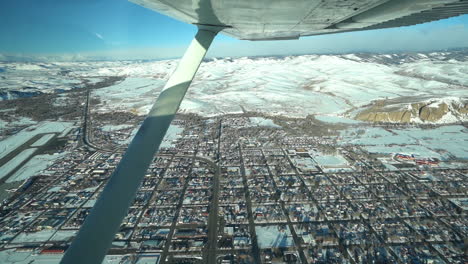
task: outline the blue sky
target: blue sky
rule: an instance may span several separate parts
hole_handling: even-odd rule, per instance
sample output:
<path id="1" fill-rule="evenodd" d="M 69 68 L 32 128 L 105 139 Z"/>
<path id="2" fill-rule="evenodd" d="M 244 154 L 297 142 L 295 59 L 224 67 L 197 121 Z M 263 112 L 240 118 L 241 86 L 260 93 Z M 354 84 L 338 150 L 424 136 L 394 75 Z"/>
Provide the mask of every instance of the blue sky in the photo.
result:
<path id="1" fill-rule="evenodd" d="M 186 24 L 167 17 L 124 0 L 1 0 L 0 5 L 0 54 L 6 55 L 45 58 L 49 57 L 70 59 L 103 58 L 116 59 L 180 57 L 196 32 L 195 26 Z M 458 47 L 468 47 L 468 15 L 416 26 L 393 29 L 310 37 L 292 41 L 259 42 L 239 41 L 222 35 L 218 36 L 208 55 L 213 56 L 280 55 L 312 53 L 328 53 L 362 51 L 389 52 L 396 50 L 422 51 Z"/>

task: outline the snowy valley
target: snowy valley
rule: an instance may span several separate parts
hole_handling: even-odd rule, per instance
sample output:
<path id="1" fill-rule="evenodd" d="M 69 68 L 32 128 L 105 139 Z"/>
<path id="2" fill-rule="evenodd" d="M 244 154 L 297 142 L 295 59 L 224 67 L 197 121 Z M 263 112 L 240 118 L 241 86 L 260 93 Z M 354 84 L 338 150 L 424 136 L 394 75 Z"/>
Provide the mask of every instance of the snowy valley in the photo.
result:
<path id="1" fill-rule="evenodd" d="M 468 115 L 467 100 L 468 78 L 468 51 L 462 51 L 402 54 L 305 55 L 301 56 L 209 59 L 202 64 L 179 112 L 211 116 L 233 113 L 253 112 L 294 117 L 305 117 L 309 115 L 343 117 L 372 122 L 454 123 L 467 121 Z M 36 96 L 42 94 L 61 94 L 86 88 L 102 88 L 92 90 L 92 97 L 100 100 L 99 112 L 124 111 L 145 116 L 170 74 L 177 65 L 177 60 L 161 61 L 66 62 L 44 63 L 0 63 L 0 97 L 4 100 Z"/>

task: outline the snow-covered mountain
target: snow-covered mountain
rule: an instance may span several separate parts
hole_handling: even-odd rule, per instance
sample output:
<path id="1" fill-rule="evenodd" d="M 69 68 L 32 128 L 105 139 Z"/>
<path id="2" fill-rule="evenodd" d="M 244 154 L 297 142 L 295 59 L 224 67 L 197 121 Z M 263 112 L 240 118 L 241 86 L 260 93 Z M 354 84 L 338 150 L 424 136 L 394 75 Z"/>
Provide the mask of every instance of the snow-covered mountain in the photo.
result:
<path id="1" fill-rule="evenodd" d="M 398 118 L 383 117 L 374 113 L 390 113 L 390 116 L 397 116 L 392 112 L 407 111 L 419 112 L 409 117 L 410 122 L 448 122 L 467 120 L 466 109 L 468 82 L 468 51 L 400 54 L 302 55 L 304 56 L 209 59 L 203 63 L 181 107 L 181 112 L 186 112 L 210 115 L 248 111 L 262 112 L 271 115 L 284 115 L 302 117 L 312 114 L 349 117 L 367 121 L 402 122 L 408 119 L 408 114 L 403 114 Z M 117 110 L 130 111 L 140 114 L 145 114 L 163 86 L 166 80 L 177 64 L 177 60 L 144 62 L 132 61 L 98 62 L 22 63 L 0 63 L 0 97 L 7 99 L 24 96 L 33 96 L 39 93 L 52 93 L 81 88 L 113 76 L 120 76 L 126 79 L 108 87 L 94 90 L 92 94 L 100 99 L 101 103 L 96 110 L 102 112 Z M 431 110 L 435 104 L 442 107 L 441 111 Z M 442 104 L 436 102 L 450 102 Z M 449 119 L 446 114 L 452 115 Z"/>

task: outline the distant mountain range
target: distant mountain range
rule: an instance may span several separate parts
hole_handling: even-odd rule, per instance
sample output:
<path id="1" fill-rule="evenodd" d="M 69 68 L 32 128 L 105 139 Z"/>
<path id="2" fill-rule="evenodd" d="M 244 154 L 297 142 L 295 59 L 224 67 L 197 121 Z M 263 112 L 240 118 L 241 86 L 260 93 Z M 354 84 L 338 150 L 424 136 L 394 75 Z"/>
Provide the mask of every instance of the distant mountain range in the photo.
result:
<path id="1" fill-rule="evenodd" d="M 313 115 L 341 116 L 371 122 L 453 123 L 467 120 L 468 60 L 468 49 L 441 52 L 380 54 L 361 53 L 334 55 L 312 55 L 269 57 L 255 57 L 208 59 L 203 63 L 181 107 L 181 112 L 211 115 L 249 111 L 259 112 L 271 115 L 284 115 L 298 117 Z M 177 60 L 159 61 L 105 61 L 83 62 L 0 62 L 0 99 L 5 100 L 35 96 L 45 93 L 61 93 L 75 89 L 82 89 L 116 76 L 122 79 L 101 91 L 96 90 L 92 94 L 101 100 L 100 111 L 129 111 L 142 115 L 147 112 L 154 98 L 160 91 L 166 80 L 177 64 Z M 115 104 L 118 100 L 126 103 Z"/>

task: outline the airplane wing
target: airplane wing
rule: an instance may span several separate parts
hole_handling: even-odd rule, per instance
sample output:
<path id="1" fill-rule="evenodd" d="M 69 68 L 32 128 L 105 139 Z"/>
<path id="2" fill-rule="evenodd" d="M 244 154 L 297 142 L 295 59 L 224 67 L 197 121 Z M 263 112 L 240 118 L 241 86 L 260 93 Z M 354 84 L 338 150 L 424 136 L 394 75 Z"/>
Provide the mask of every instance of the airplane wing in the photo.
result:
<path id="1" fill-rule="evenodd" d="M 406 26 L 442 19 L 468 13 L 468 0 L 462 0 L 234 0 L 130 0 L 130 1 L 187 23 L 196 24 L 221 26 L 225 28 L 222 33 L 239 39 L 252 40 L 267 40 L 296 39 L 303 36 L 307 36 L 343 32 L 384 28 Z"/>
<path id="2" fill-rule="evenodd" d="M 268 40 L 292 39 L 305 36 L 410 25 L 467 13 L 468 7 L 468 0 L 131 0 L 134 2 L 180 20 L 197 25 L 199 30 L 194 39 L 131 143 L 70 247 L 65 253 L 60 263 L 101 263 L 113 240 L 115 235 L 133 200 L 140 184 L 171 123 L 195 74 L 213 39 L 219 31 L 241 39 L 254 40 Z"/>

